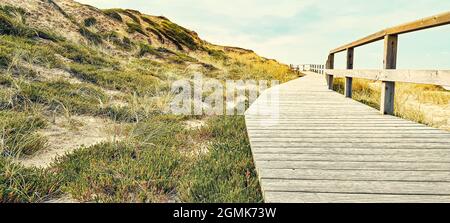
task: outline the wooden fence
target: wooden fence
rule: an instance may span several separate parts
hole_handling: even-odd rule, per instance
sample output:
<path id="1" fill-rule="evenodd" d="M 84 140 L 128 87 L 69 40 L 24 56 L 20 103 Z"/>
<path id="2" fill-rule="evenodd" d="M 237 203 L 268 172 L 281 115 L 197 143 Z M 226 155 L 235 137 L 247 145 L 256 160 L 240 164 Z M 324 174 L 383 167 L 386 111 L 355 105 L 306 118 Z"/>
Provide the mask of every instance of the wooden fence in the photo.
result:
<path id="1" fill-rule="evenodd" d="M 296 66 L 291 64 L 290 66 L 292 70 L 299 72 L 304 71 L 309 71 L 314 72 L 320 74 L 324 74 L 325 66 L 326 65 L 318 64 L 306 64 L 296 65 Z"/>
<path id="2" fill-rule="evenodd" d="M 326 64 L 325 74 L 329 90 L 333 88 L 333 80 L 334 76 L 345 77 L 345 96 L 351 98 L 352 96 L 352 78 L 361 78 L 382 81 L 382 91 L 380 105 L 380 112 L 383 114 L 394 114 L 395 82 L 404 82 L 424 84 L 429 84 L 450 86 L 450 70 L 396 70 L 397 55 L 398 35 L 430 28 L 450 24 L 450 12 L 446 12 L 441 14 L 393 27 L 386 29 L 363 38 L 330 51 Z M 380 40 L 384 40 L 384 69 L 376 70 L 353 70 L 354 52 L 354 48 L 368 44 Z M 347 52 L 346 63 L 347 70 L 340 70 L 334 69 L 334 54 L 345 51 Z"/>

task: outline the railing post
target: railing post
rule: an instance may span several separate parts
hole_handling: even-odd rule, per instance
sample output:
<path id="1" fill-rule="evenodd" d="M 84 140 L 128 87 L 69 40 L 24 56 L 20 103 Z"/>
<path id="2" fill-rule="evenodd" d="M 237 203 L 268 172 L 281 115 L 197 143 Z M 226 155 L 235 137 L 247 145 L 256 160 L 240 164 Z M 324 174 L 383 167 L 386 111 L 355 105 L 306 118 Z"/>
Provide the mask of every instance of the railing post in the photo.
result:
<path id="1" fill-rule="evenodd" d="M 383 81 L 382 84 L 381 94 L 380 109 L 381 114 L 386 114 L 390 115 L 394 114 L 394 108 L 395 86 L 395 82 L 389 81 Z M 398 35 L 386 35 L 384 41 L 384 69 L 396 69 L 398 39 Z"/>
<path id="2" fill-rule="evenodd" d="M 327 70 L 328 69 L 334 69 L 334 54 L 332 53 L 333 54 L 329 54 L 326 65 Z M 326 75 L 326 82 L 327 80 L 328 89 L 333 90 L 333 75 L 327 74 Z"/>
<path id="3" fill-rule="evenodd" d="M 346 64 L 347 62 L 346 68 L 349 69 L 353 69 L 354 55 L 354 48 L 351 48 L 347 49 L 347 53 Z M 345 97 L 350 98 L 352 98 L 352 77 L 345 77 Z"/>

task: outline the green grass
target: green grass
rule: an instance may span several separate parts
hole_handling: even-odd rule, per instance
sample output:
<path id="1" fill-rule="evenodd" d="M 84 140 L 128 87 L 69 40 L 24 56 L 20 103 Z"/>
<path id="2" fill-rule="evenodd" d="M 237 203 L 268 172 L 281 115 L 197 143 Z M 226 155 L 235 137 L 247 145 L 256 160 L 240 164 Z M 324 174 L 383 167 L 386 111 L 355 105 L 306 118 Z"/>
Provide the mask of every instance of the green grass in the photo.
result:
<path id="1" fill-rule="evenodd" d="M 186 118 L 174 116 L 159 115 L 137 124 L 130 129 L 131 138 L 122 142 L 103 143 L 87 148 L 82 148 L 69 155 L 59 158 L 53 166 L 47 170 L 20 167 L 11 163 L 6 159 L 0 158 L 0 190 L 2 202 L 37 202 L 63 193 L 68 194 L 81 201 L 112 202 L 165 202 L 170 201 L 193 202 L 262 202 L 262 197 L 253 164 L 250 148 L 246 134 L 244 121 L 242 117 L 219 117 L 213 118 L 208 122 L 208 126 L 198 130 L 184 130 L 181 122 Z M 198 145 L 192 144 L 187 139 L 192 137 L 207 144 L 207 154 L 188 155 L 197 150 Z"/>
<path id="2" fill-rule="evenodd" d="M 120 22 L 123 22 L 123 20 L 120 14 L 114 9 L 105 9 L 107 10 L 103 10 L 103 14 L 104 13 L 108 16 Z"/>
<path id="3" fill-rule="evenodd" d="M 100 110 L 100 103 L 107 103 L 108 98 L 101 89 L 88 84 L 73 84 L 62 80 L 50 82 L 40 82 L 36 81 L 30 82 L 25 80 L 4 76 L 0 77 L 0 81 L 3 85 L 13 89 L 13 95 L 10 95 L 9 107 L 10 109 L 23 110 L 25 111 L 31 109 L 36 103 L 45 106 L 50 111 L 81 114 L 98 114 Z"/>
<path id="4" fill-rule="evenodd" d="M 60 187 L 62 180 L 59 175 L 54 174 L 47 170 L 32 168 L 25 168 L 12 162 L 8 159 L 0 157 L 0 202 L 4 203 L 9 202 L 19 203 L 32 202 L 41 202 L 61 194 Z"/>
<path id="5" fill-rule="evenodd" d="M 258 181 L 255 170 L 243 117 L 220 117 L 214 118 L 208 122 L 208 128 L 202 133 L 210 135 L 211 145 L 209 149 L 209 153 L 200 159 L 193 165 L 191 170 L 181 178 L 179 191 L 181 200 L 185 202 L 201 202 L 205 203 L 216 202 L 262 202 L 262 197 Z"/>
<path id="6" fill-rule="evenodd" d="M 186 202 L 261 202 L 262 199 L 246 135 L 244 122 L 242 117 L 226 117 L 216 118 L 209 122 L 210 127 L 192 132 L 184 130 L 180 123 L 180 118 L 168 116 L 157 116 L 139 124 L 132 129 L 132 140 L 120 143 L 106 143 L 79 150 L 58 160 L 53 169 L 66 181 L 62 187 L 64 192 L 71 194 L 74 198 L 84 201 L 111 202 L 165 202 L 171 200 Z M 208 154 L 196 158 L 186 157 L 185 153 L 192 147 L 185 139 L 192 136 L 197 137 L 206 137 L 212 141 Z"/>
<path id="7" fill-rule="evenodd" d="M 46 126 L 46 122 L 42 116 L 33 114 L 27 113 L 4 111 L 0 111 L 0 132 L 1 130 L 0 139 L 0 156 L 9 157 L 21 157 L 27 155 L 31 155 L 45 147 L 46 139 L 38 133 L 36 131 L 45 127 Z"/>
<path id="8" fill-rule="evenodd" d="M 140 44 L 140 47 L 139 56 L 142 57 L 148 54 L 156 56 L 161 58 L 162 56 L 160 52 L 158 50 L 151 46 L 147 44 Z"/>
<path id="9" fill-rule="evenodd" d="M 113 202 L 261 202 L 262 198 L 251 154 L 243 117 L 192 117 L 165 115 L 164 110 L 171 98 L 170 87 L 173 81 L 191 77 L 193 68 L 203 70 L 205 76 L 221 79 L 274 79 L 287 80 L 293 77 L 286 66 L 261 58 L 255 54 L 243 52 L 234 53 L 222 47 L 210 45 L 202 41 L 192 32 L 171 22 L 165 18 L 154 19 L 129 10 L 112 9 L 103 11 L 108 16 L 128 26 L 128 32 L 157 37 L 164 46 L 154 45 L 128 34 L 126 29 L 99 33 L 95 32 L 94 25 L 102 25 L 100 20 L 89 18 L 79 23 L 55 3 L 50 1 L 65 17 L 78 26 L 80 32 L 89 42 L 78 42 L 50 35 L 47 39 L 44 32 L 26 25 L 27 13 L 17 8 L 0 8 L 0 126 L 1 133 L 0 180 L 0 202 L 40 202 L 65 194 L 82 201 Z M 54 115 L 73 115 L 96 116 L 111 119 L 123 128 L 126 136 L 119 142 L 106 142 L 87 147 L 82 147 L 70 154 L 61 157 L 47 169 L 26 168 L 13 163 L 15 157 L 27 157 L 46 147 L 47 139 L 38 133 L 45 129 Z M 184 121 L 190 119 L 207 120 L 207 125 L 199 129 L 187 129 Z M 64 70 L 73 77 L 50 78 L 55 70 Z M 39 75 L 39 69 L 49 73 Z"/>
<path id="10" fill-rule="evenodd" d="M 26 19 L 26 14 L 24 10 L 20 8 L 18 8 L 7 6 L 2 6 L 0 9 L 0 34 L 5 35 L 9 35 L 30 38 L 34 38 L 36 37 L 54 41 L 61 40 L 61 38 L 55 35 L 50 32 L 38 29 L 31 28 L 25 25 L 24 23 Z"/>
<path id="11" fill-rule="evenodd" d="M 157 28 L 168 38 L 175 43 L 186 46 L 187 48 L 191 50 L 195 50 L 199 48 L 199 47 L 196 41 L 194 40 L 190 31 L 174 23 L 168 21 L 164 21 L 161 23 L 161 27 Z"/>
<path id="12" fill-rule="evenodd" d="M 95 33 L 84 27 L 80 27 L 79 30 L 80 34 L 83 36 L 91 42 L 95 44 L 99 44 L 103 43 L 103 41 L 102 36 L 96 33 Z"/>
<path id="13" fill-rule="evenodd" d="M 128 32 L 130 33 L 134 33 L 137 32 L 145 36 L 147 36 L 147 34 L 144 30 L 141 24 L 135 23 L 127 23 L 128 28 Z"/>
<path id="14" fill-rule="evenodd" d="M 153 94 L 158 90 L 159 82 L 158 78 L 152 75 L 152 73 L 139 73 L 132 70 L 128 71 L 120 70 L 113 70 L 96 66 L 83 65 L 75 64 L 71 64 L 70 67 L 70 71 L 79 78 L 89 82 L 109 89 L 118 90 L 126 92 L 136 92 L 140 94 L 148 93 Z"/>
<path id="15" fill-rule="evenodd" d="M 105 34 L 104 33 L 104 38 L 110 41 L 121 49 L 127 50 L 131 50 L 133 48 L 134 44 L 128 37 L 124 37 L 120 36 L 117 32 L 113 31 Z"/>

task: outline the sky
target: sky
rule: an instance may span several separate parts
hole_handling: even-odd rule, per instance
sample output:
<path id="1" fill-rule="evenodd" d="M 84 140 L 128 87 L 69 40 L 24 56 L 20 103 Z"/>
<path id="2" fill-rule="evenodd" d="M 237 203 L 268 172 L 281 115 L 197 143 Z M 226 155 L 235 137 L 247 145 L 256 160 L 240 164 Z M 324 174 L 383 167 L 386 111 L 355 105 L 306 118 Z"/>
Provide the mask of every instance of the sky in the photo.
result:
<path id="1" fill-rule="evenodd" d="M 386 28 L 448 11 L 450 10 L 450 0 L 363 0 L 247 0 L 76 0 L 80 2 L 101 8 L 123 8 L 134 9 L 150 15 L 162 15 L 180 25 L 197 32 L 201 38 L 215 44 L 241 47 L 253 50 L 262 56 L 274 59 L 287 64 L 324 63 L 330 50 Z M 427 30 L 400 35 L 397 68 L 402 69 L 450 69 L 450 25 Z M 377 69 L 382 68 L 383 43 L 381 41 L 361 47 L 355 48 L 354 67 L 358 69 Z M 335 68 L 345 68 L 345 53 L 336 54 Z"/>

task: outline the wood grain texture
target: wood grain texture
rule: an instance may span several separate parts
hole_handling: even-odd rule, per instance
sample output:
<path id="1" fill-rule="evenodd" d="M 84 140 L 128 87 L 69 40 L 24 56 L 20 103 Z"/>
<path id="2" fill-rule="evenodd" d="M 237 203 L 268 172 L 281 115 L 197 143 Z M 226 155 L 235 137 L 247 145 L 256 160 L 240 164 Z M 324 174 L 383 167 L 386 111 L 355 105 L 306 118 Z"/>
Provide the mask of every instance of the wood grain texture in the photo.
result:
<path id="1" fill-rule="evenodd" d="M 279 95 L 276 101 L 278 112 L 274 114 L 261 113 L 272 108 L 265 106 L 269 103 L 267 97 L 262 97 L 255 101 L 246 113 L 246 125 L 256 167 L 266 202 L 446 202 L 450 202 L 450 133 L 410 121 L 387 115 L 383 116 L 376 110 L 330 90 L 322 76 L 307 72 L 307 76 L 281 85 L 264 93 L 269 96 L 276 91 Z"/>

